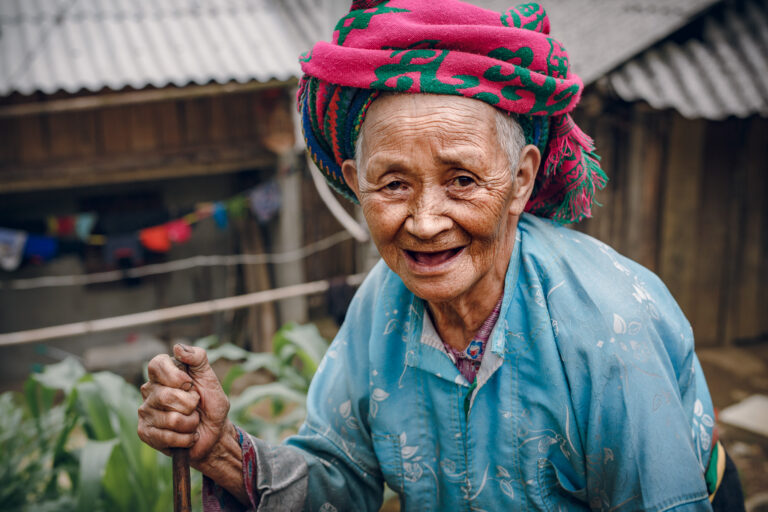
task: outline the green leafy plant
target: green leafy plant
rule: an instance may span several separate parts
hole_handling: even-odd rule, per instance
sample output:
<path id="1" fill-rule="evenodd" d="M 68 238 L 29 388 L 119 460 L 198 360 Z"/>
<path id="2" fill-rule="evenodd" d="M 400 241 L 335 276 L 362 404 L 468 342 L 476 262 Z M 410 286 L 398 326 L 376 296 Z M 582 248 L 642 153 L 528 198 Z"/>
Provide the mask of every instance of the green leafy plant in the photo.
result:
<path id="1" fill-rule="evenodd" d="M 141 442 L 137 435 L 137 410 L 142 401 L 139 391 L 120 377 L 109 372 L 87 373 L 75 359 L 67 359 L 31 376 L 24 385 L 24 394 L 4 393 L 0 398 L 0 511 L 78 512 L 83 511 L 167 511 L 172 509 L 171 463 L 169 458 Z M 311 380 L 328 345 L 314 326 L 289 324 L 278 331 L 273 340 L 273 351 L 269 353 L 253 353 L 228 343 L 218 344 L 215 336 L 197 340 L 196 345 L 206 348 L 211 362 L 223 359 L 234 362 L 221 382 L 228 395 L 238 378 L 252 372 L 265 371 L 272 375 L 273 382 L 247 387 L 239 395 L 231 397 L 230 417 L 234 422 L 253 434 L 273 442 L 296 430 L 306 415 L 306 394 Z M 201 475 L 193 470 L 193 508 L 200 510 Z"/>
<path id="2" fill-rule="evenodd" d="M 276 443 L 296 430 L 306 416 L 306 397 L 309 385 L 328 346 L 328 342 L 320 335 L 316 327 L 312 324 L 300 325 L 289 323 L 279 330 L 273 338 L 273 351 L 269 353 L 253 353 L 228 343 L 217 345 L 215 338 L 204 338 L 196 343 L 208 350 L 208 358 L 211 363 L 223 358 L 235 362 L 221 381 L 226 393 L 230 393 L 232 385 L 236 379 L 248 373 L 265 370 L 273 376 L 274 382 L 250 386 L 237 395 L 230 398 L 230 419 L 247 431 L 270 442 Z"/>
<path id="3" fill-rule="evenodd" d="M 172 492 L 170 478 L 170 459 L 139 441 L 137 434 L 137 409 L 142 400 L 138 390 L 118 376 L 108 372 L 88 374 L 74 358 L 46 367 L 42 373 L 32 375 L 25 384 L 23 397 L 15 397 L 10 393 L 0 394 L 0 442 L 4 455 L 0 464 L 3 484 L 0 494 L 0 510 L 113 511 L 166 511 L 172 508 Z M 200 487 L 200 476 L 195 474 L 196 487 Z"/>

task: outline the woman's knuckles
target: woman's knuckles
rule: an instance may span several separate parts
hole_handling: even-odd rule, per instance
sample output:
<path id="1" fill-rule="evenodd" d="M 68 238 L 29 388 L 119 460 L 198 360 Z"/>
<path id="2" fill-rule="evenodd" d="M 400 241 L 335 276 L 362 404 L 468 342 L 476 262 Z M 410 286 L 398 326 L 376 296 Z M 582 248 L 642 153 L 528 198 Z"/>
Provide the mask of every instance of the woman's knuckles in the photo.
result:
<path id="1" fill-rule="evenodd" d="M 189 415 L 184 415 L 177 412 L 167 412 L 162 419 L 162 425 L 157 425 L 170 430 L 181 433 L 194 433 L 198 427 L 200 420 L 199 416 L 196 411 Z"/>
<path id="2" fill-rule="evenodd" d="M 162 410 L 177 411 L 183 414 L 190 414 L 197 406 L 199 399 L 198 393 L 186 392 L 178 389 L 161 386 L 157 386 L 147 399 L 147 403 L 152 407 Z"/>

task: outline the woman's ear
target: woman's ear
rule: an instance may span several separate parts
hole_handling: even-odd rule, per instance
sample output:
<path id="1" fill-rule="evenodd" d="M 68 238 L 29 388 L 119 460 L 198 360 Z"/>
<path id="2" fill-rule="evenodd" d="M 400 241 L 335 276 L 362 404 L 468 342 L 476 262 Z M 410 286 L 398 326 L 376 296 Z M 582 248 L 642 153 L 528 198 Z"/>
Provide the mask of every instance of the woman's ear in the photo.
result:
<path id="1" fill-rule="evenodd" d="M 518 166 L 515 172 L 514 181 L 514 192 L 513 199 L 510 205 L 510 213 L 518 216 L 522 214 L 529 199 L 532 193 L 537 173 L 541 160 L 541 154 L 538 148 L 534 145 L 528 144 L 521 151 Z"/>
<path id="2" fill-rule="evenodd" d="M 359 198 L 359 189 L 358 176 L 356 164 L 353 159 L 348 159 L 343 162 L 341 167 L 342 173 L 346 182 L 350 189 L 354 192 L 355 196 Z"/>

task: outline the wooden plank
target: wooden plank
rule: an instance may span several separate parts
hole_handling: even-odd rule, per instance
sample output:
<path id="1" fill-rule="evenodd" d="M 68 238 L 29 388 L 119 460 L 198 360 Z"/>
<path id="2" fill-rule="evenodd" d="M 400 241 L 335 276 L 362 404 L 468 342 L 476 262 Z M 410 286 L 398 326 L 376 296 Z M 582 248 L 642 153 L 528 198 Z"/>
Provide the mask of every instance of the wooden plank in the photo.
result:
<path id="1" fill-rule="evenodd" d="M 731 252 L 734 256 L 729 269 L 729 291 L 726 304 L 725 341 L 729 343 L 740 340 L 755 340 L 768 333 L 768 294 L 765 284 L 768 280 L 768 203 L 764 200 L 768 195 L 768 146 L 765 142 L 768 131 L 768 120 L 754 118 L 747 121 L 743 147 L 734 148 L 743 159 L 737 169 L 733 169 L 735 179 L 730 209 L 738 214 L 731 217 Z"/>
<path id="2" fill-rule="evenodd" d="M 258 95 L 253 93 L 240 93 L 228 95 L 224 97 L 224 107 L 228 120 L 228 133 L 231 140 L 236 141 L 255 140 L 254 135 L 254 126 L 258 120 L 251 117 L 252 105 L 253 98 L 258 98 Z"/>
<path id="3" fill-rule="evenodd" d="M 97 123 L 99 128 L 100 152 L 105 155 L 120 155 L 129 152 L 133 144 L 131 138 L 133 132 L 131 128 L 131 114 L 130 107 L 123 106 L 119 107 L 106 108 L 98 111 L 98 119 Z"/>
<path id="4" fill-rule="evenodd" d="M 215 96 L 210 98 L 210 142 L 217 143 L 225 142 L 231 139 L 229 129 L 229 113 L 226 108 L 226 99 L 221 96 Z"/>
<path id="5" fill-rule="evenodd" d="M 675 113 L 672 114 L 668 147 L 663 174 L 662 200 L 663 216 L 660 237 L 659 274 L 690 320 L 694 310 L 696 299 L 693 288 L 693 283 L 696 277 L 695 265 L 698 247 L 697 238 L 697 227 L 699 220 L 700 197 L 699 190 L 702 173 L 702 163 L 706 122 L 699 120 L 687 120 Z"/>
<path id="6" fill-rule="evenodd" d="M 92 112 L 67 112 L 49 115 L 47 119 L 47 123 L 50 140 L 50 155 L 55 159 L 68 159 L 94 155 L 97 151 L 97 142 L 96 115 Z"/>
<path id="7" fill-rule="evenodd" d="M 183 132 L 183 140 L 185 146 L 194 146 L 207 144 L 210 140 L 211 103 L 209 98 L 196 98 L 187 100 L 181 103 L 183 111 L 183 118 L 182 122 Z"/>
<path id="8" fill-rule="evenodd" d="M 173 150 L 181 147 L 182 141 L 182 135 L 178 115 L 178 101 L 167 101 L 165 102 L 160 102 L 155 105 L 156 111 L 155 120 L 157 127 L 157 134 L 160 147 L 166 150 Z"/>
<path id="9" fill-rule="evenodd" d="M 159 135 L 157 132 L 157 112 L 156 105 L 140 104 L 130 106 L 130 121 L 129 128 L 131 132 L 131 149 L 136 152 L 142 152 L 155 149 L 159 146 Z"/>
<path id="10" fill-rule="evenodd" d="M 665 135 L 662 131 L 661 113 L 635 110 L 630 131 L 630 143 L 626 185 L 627 200 L 626 207 L 625 248 L 627 256 L 653 271 L 657 270 L 660 177 L 665 143 Z"/>
<path id="11" fill-rule="evenodd" d="M 17 121 L 18 135 L 20 141 L 18 153 L 19 156 L 18 161 L 22 166 L 26 164 L 34 164 L 49 158 L 50 152 L 49 146 L 50 140 L 47 135 L 46 124 L 42 116 L 29 117 L 21 118 Z"/>
<path id="12" fill-rule="evenodd" d="M 3 184 L 0 193 L 4 193 L 117 183 L 211 174 L 231 173 L 245 169 L 259 168 L 274 165 L 275 156 L 265 152 L 256 146 L 247 148 L 229 148 L 225 150 L 212 150 L 196 153 L 184 152 L 177 154 L 162 153 L 154 155 L 144 155 L 86 159 L 42 167 L 23 167 L 3 170 Z M 97 173 L 92 171 L 99 168 Z"/>
<path id="13" fill-rule="evenodd" d="M 662 174 L 668 141 L 668 121 L 669 113 L 656 111 L 649 117 L 645 127 L 646 131 L 647 149 L 642 168 L 644 177 L 642 189 L 643 200 L 641 209 L 643 233 L 640 262 L 654 272 L 658 272 L 660 251 L 659 244 L 660 225 L 662 220 L 661 199 Z"/>
<path id="14" fill-rule="evenodd" d="M 18 164 L 20 159 L 20 147 L 21 141 L 20 136 L 19 123 L 19 119 L 0 119 L 0 138 L 3 142 L 0 146 L 0 176 L 2 172 L 2 169 L 14 164 Z"/>
<path id="15" fill-rule="evenodd" d="M 697 236 L 696 244 L 689 248 L 696 252 L 695 266 L 696 272 L 693 283 L 695 305 L 691 319 L 698 346 L 722 344 L 724 335 L 723 294 L 727 293 L 726 288 L 727 277 L 728 213 L 730 189 L 732 185 L 731 174 L 733 170 L 735 148 L 739 147 L 739 136 L 735 119 L 722 122 L 711 122 L 707 124 L 701 180 L 700 199 L 700 207 L 697 213 L 698 223 L 694 231 Z"/>
<path id="16" fill-rule="evenodd" d="M 723 263 L 724 267 L 723 289 L 720 295 L 721 299 L 720 315 L 723 319 L 720 327 L 722 331 L 722 344 L 731 344 L 734 337 L 733 312 L 740 310 L 741 294 L 740 286 L 741 276 L 741 267 L 744 254 L 745 234 L 745 225 L 747 190 L 746 145 L 744 138 L 746 127 L 744 121 L 738 121 L 739 139 L 743 142 L 740 146 L 731 148 L 733 161 L 730 171 L 730 180 L 731 186 L 723 194 L 727 203 L 727 217 L 722 220 L 727 224 L 728 242 L 724 249 L 725 255 Z"/>

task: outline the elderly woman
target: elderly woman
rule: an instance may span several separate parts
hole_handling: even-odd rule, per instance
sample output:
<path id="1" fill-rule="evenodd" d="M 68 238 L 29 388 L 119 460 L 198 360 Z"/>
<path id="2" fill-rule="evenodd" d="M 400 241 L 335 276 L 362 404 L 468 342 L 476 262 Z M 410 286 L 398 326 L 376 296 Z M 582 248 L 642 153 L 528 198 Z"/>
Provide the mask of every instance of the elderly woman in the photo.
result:
<path id="1" fill-rule="evenodd" d="M 228 402 L 201 349 L 176 345 L 175 358 L 189 365 L 189 375 L 177 369 L 168 355 L 152 360 L 140 413 L 139 436 L 154 448 L 190 447 L 192 464 L 205 475 L 204 502 L 208 510 L 378 510 L 384 482 L 399 495 L 406 510 L 707 510 L 724 472 L 725 454 L 714 438 L 713 406 L 694 350 L 691 328 L 659 278 L 594 239 L 559 226 L 589 215 L 593 192 L 606 182 L 590 142 L 567 115 L 578 101 L 582 87 L 560 43 L 548 36 L 549 19 L 537 4 L 527 4 L 500 14 L 451 0 L 358 1 L 336 27 L 332 43 L 319 43 L 301 60 L 305 73 L 298 98 L 309 153 L 339 192 L 360 204 L 382 258 L 354 297 L 345 322 L 317 372 L 308 396 L 308 418 L 298 434 L 275 447 L 249 435 L 227 420 Z"/>

